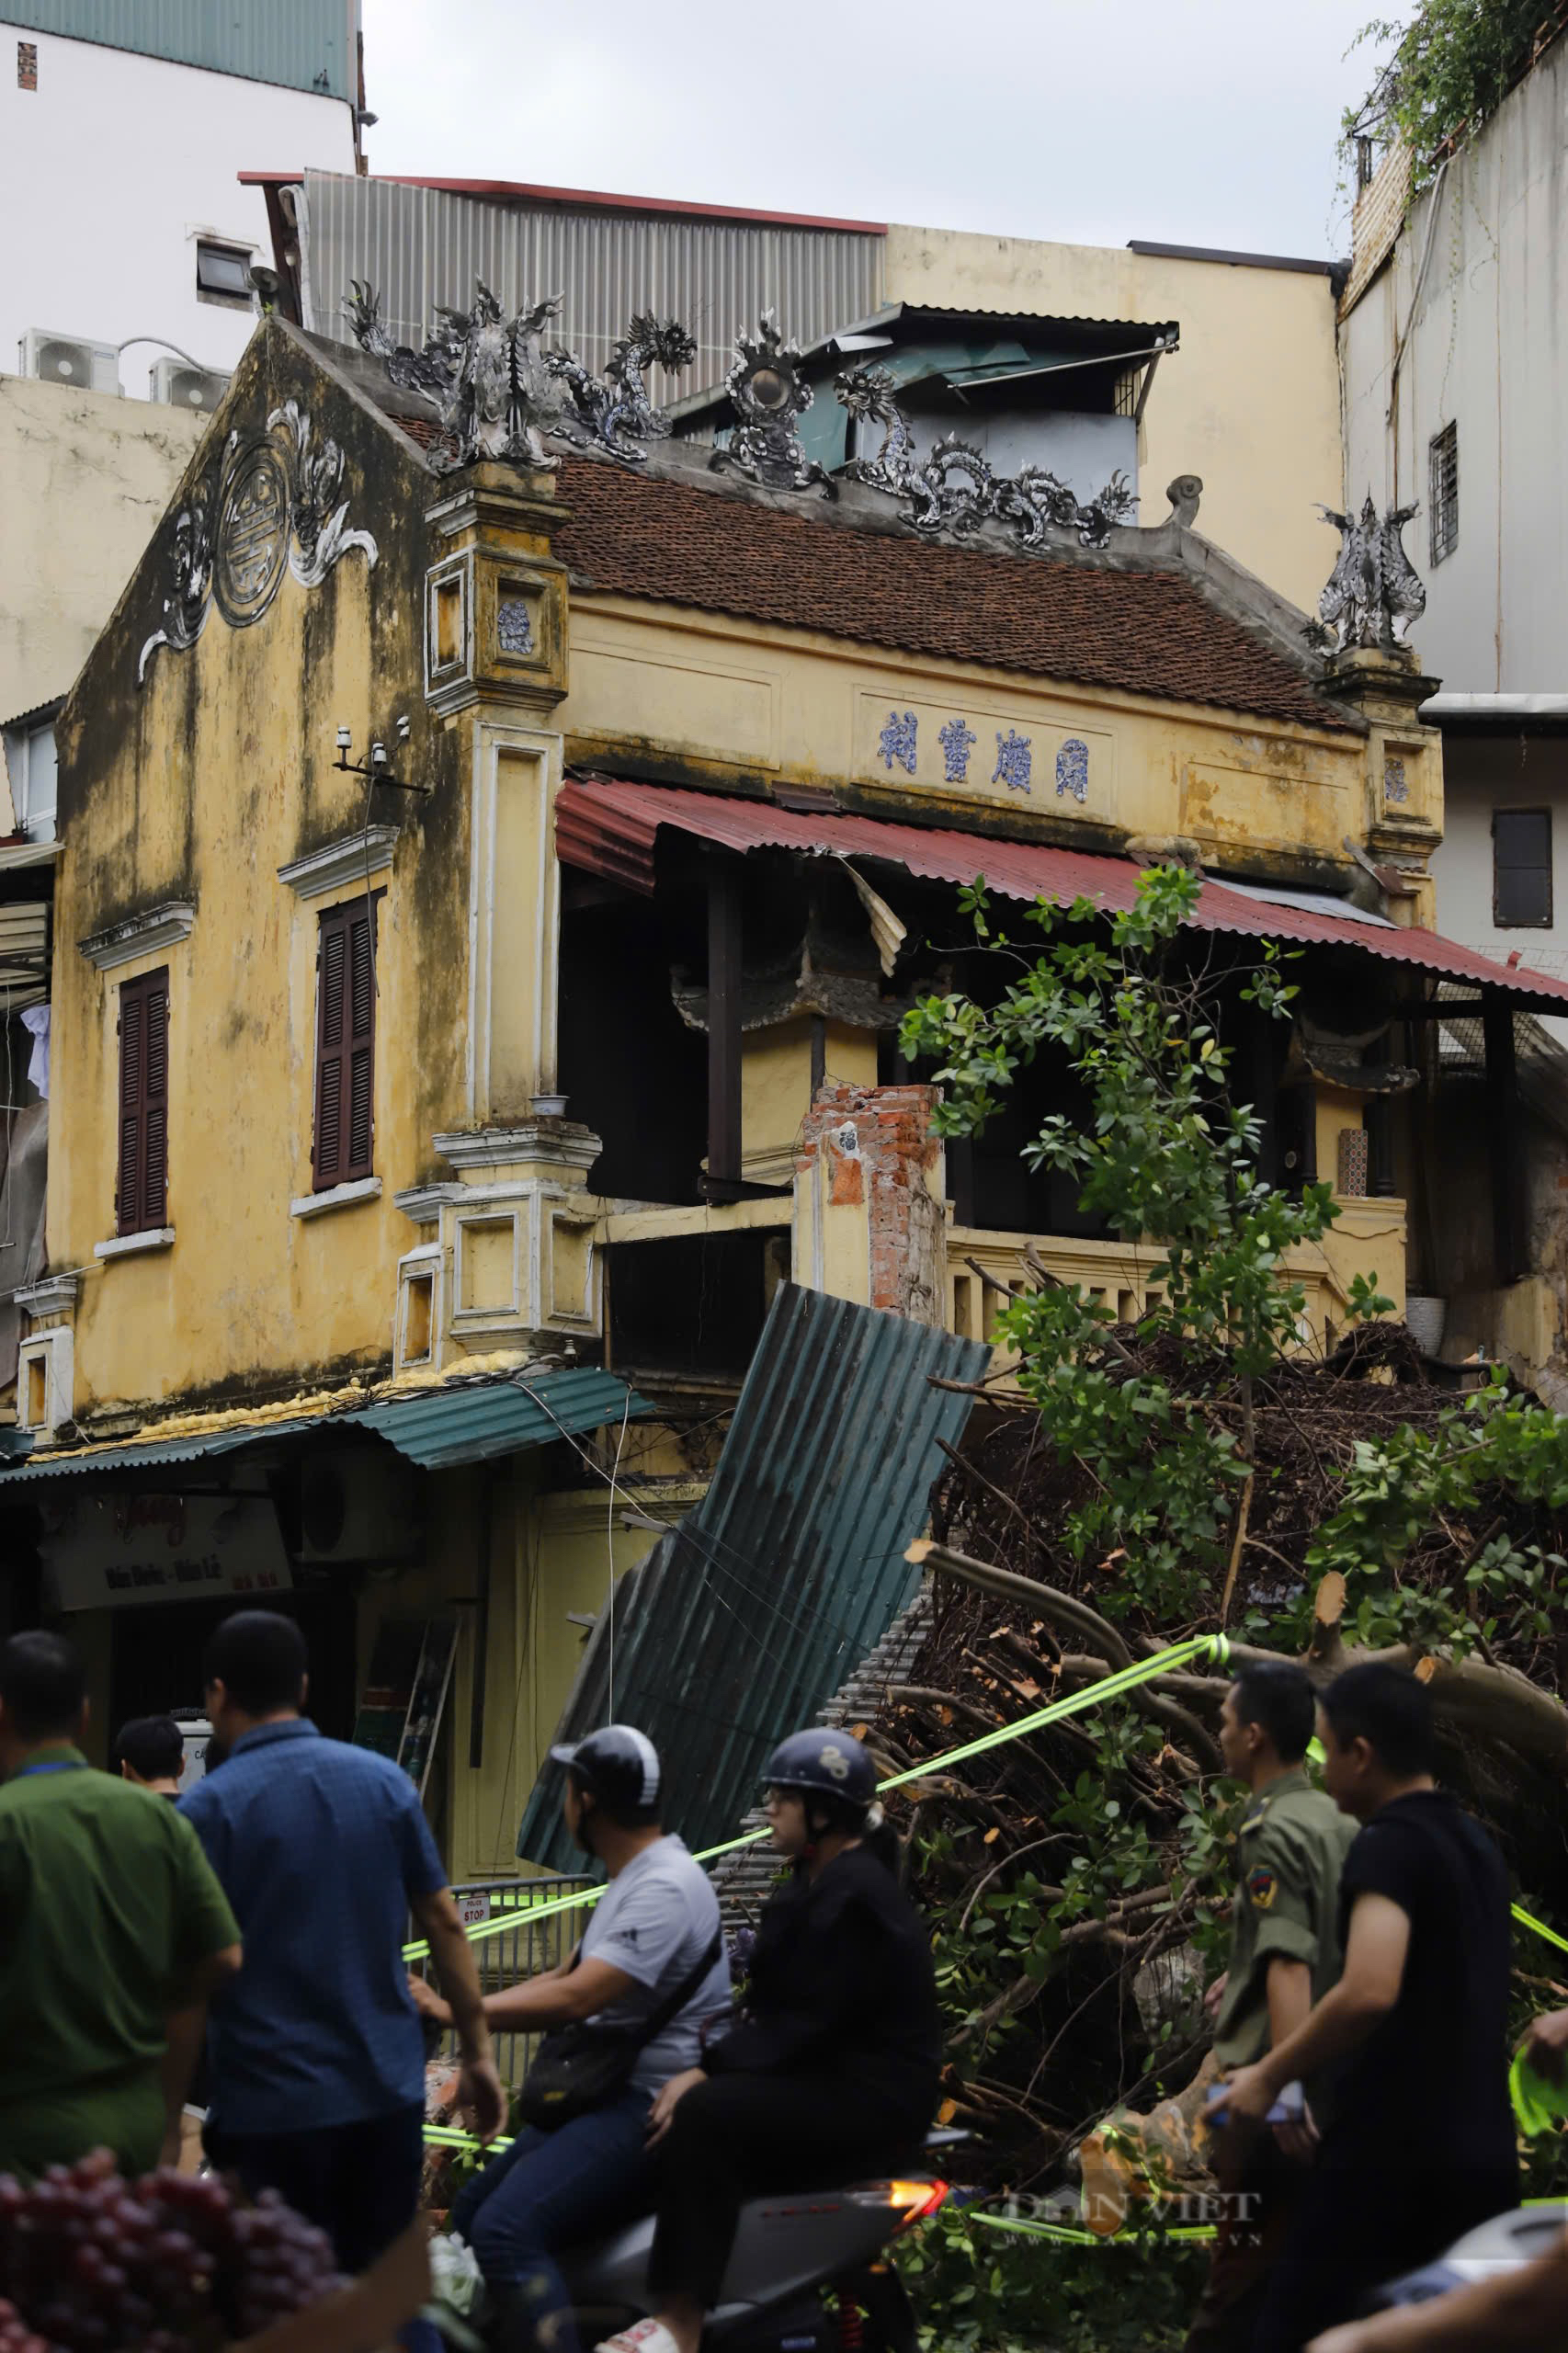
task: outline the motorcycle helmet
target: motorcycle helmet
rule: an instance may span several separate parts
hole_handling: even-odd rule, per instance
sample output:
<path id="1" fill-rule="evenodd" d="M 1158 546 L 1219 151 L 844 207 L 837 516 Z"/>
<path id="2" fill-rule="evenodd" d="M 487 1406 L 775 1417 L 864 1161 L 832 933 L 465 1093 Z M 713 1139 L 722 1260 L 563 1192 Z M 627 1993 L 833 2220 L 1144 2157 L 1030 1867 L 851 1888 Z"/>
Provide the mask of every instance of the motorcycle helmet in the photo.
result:
<path id="1" fill-rule="evenodd" d="M 568 1768 L 580 1787 L 613 1814 L 634 1814 L 656 1807 L 659 1799 L 662 1776 L 659 1755 L 646 1733 L 630 1725 L 614 1723 L 596 1730 L 580 1742 L 554 1745 L 549 1752 L 551 1760 Z"/>
<path id="2" fill-rule="evenodd" d="M 836 1809 L 865 1815 L 876 1804 L 877 1771 L 869 1753 L 853 1735 L 842 1730 L 817 1727 L 790 1734 L 775 1748 L 763 1775 L 765 1787 L 828 1799 Z"/>

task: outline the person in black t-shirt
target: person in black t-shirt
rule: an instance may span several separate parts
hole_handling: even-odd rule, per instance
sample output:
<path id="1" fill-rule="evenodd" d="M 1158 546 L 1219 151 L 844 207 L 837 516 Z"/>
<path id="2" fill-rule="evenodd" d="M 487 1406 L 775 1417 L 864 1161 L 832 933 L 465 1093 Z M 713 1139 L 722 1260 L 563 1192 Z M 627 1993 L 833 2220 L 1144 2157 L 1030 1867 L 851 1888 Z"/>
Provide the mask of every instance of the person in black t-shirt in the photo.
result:
<path id="1" fill-rule="evenodd" d="M 937 2102 L 941 2058 L 940 2019 L 928 1929 L 878 1849 L 883 1835 L 872 1757 L 846 1731 L 814 1727 L 779 1744 L 767 1768 L 767 1809 L 775 1852 L 793 1862 L 793 1877 L 767 1902 L 759 1925 L 744 2017 L 726 2035 L 706 2045 L 700 2066 L 666 2082 L 652 2110 L 652 2138 L 662 2154 L 657 2227 L 649 2268 L 654 2315 L 601 2344 L 597 2353 L 697 2353 L 706 2313 L 717 2304 L 744 2199 L 771 2191 L 824 2188 L 905 2170 L 915 2161 Z"/>
<path id="2" fill-rule="evenodd" d="M 1254 2339 L 1254 2353 L 1295 2353 L 1323 2330 L 1355 2314 L 1370 2287 L 1436 2257 L 1468 2228 L 1517 2204 L 1519 2182 L 1507 2082 L 1506 2023 L 1510 1959 L 1510 1896 L 1506 1867 L 1490 1836 L 1435 1785 L 1431 1699 L 1414 1677 L 1374 1663 L 1346 1670 L 1323 1694 L 1318 1712 L 1325 1788 L 1363 1825 L 1344 1864 L 1340 1891 L 1345 1964 L 1342 1977 L 1293 2033 L 1216 2095 L 1235 2115 L 1263 2117 L 1287 2082 L 1330 2068 L 1334 2075 L 1333 2116 L 1302 2209 L 1273 2277 Z"/>

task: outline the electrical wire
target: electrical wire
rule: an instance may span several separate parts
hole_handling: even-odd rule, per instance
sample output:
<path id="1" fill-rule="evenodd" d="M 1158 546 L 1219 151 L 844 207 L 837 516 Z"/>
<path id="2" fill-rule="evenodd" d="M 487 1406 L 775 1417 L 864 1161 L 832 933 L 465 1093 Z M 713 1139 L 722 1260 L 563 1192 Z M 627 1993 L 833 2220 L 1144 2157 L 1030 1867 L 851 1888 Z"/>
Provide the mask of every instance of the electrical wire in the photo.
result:
<path id="1" fill-rule="evenodd" d="M 607 1599 L 608 1635 L 608 1712 L 610 1721 L 615 1721 L 615 1598 L 616 1595 L 615 1522 L 618 1475 L 628 1427 L 631 1392 L 629 1384 L 625 1390 L 623 1412 L 614 1461 L 609 1475 L 609 1498 L 607 1518 L 607 1538 L 608 1563 L 608 1586 Z"/>

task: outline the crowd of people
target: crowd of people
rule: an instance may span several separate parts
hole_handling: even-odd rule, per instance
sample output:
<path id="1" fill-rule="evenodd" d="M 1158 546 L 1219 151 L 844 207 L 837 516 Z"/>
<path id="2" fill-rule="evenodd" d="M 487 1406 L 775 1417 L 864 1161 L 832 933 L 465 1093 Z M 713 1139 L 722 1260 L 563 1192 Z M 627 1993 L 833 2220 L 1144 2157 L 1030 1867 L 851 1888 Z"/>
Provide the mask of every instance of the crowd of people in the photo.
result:
<path id="1" fill-rule="evenodd" d="M 89 1768 L 83 1665 L 56 1633 L 18 1634 L 0 1654 L 0 2171 L 28 2178 L 106 2147 L 128 2177 L 180 2158 L 183 2118 L 199 2086 L 207 2157 L 253 2193 L 271 2188 L 328 2234 L 344 2271 L 359 2272 L 416 2220 L 424 2154 L 426 2029 L 433 2022 L 457 2038 L 463 2108 L 484 2143 L 506 2119 L 491 2029 L 541 2035 L 513 2139 L 473 2175 L 449 2218 L 482 2267 L 494 2345 L 580 2353 L 561 2251 L 652 2211 L 651 2315 L 605 2343 L 600 2353 L 697 2353 L 747 2197 L 909 2170 L 938 2100 L 940 2032 L 929 1933 L 892 1869 L 869 1752 L 848 1733 L 815 1729 L 783 1742 L 766 1771 L 772 1844 L 790 1871 L 763 1912 L 739 2013 L 713 1886 L 662 1818 L 660 1758 L 642 1732 L 617 1724 L 558 1749 L 566 1824 L 606 1877 L 580 1944 L 561 1966 L 487 1995 L 414 1784 L 380 1756 L 323 1736 L 309 1719 L 306 1649 L 290 1619 L 247 1609 L 220 1627 L 205 1661 L 206 1702 L 220 1766 L 185 1790 L 179 1727 L 154 1717 L 121 1728 L 110 1774 Z M 1221 2075 L 1209 2108 L 1222 2217 L 1189 2353 L 1418 2353 L 1568 2344 L 1568 2243 L 1505 2278 L 1369 2320 L 1356 2317 L 1377 2284 L 1428 2262 L 1519 2197 L 1506 2046 L 1511 1948 L 1507 1873 L 1491 1837 L 1436 1783 L 1431 1701 L 1416 1678 L 1377 1665 L 1349 1668 L 1318 1696 L 1301 1670 L 1274 1663 L 1243 1668 L 1221 1714 L 1225 1766 L 1251 1792 L 1237 1841 L 1229 1969 L 1210 1992 Z M 1529 2055 L 1549 2077 L 1568 2066 L 1568 2010 L 1537 2021 Z M 409 1977 L 401 1953 L 411 1918 L 429 1945 L 435 1981 Z M 1305 1766 L 1316 1723 L 1323 1787 Z"/>

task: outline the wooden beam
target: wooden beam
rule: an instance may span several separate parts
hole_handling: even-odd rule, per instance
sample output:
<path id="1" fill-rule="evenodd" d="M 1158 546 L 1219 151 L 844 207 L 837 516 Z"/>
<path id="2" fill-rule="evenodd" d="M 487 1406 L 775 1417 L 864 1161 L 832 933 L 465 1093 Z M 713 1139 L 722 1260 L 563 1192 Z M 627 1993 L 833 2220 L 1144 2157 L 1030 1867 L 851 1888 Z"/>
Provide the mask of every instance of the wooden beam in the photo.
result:
<path id="1" fill-rule="evenodd" d="M 1495 1279 L 1500 1286 L 1515 1282 L 1526 1270 L 1525 1172 L 1512 1011 L 1505 1005 L 1487 1002 L 1483 1017 Z"/>
<path id="2" fill-rule="evenodd" d="M 709 1099 L 707 1196 L 710 1201 L 733 1199 L 742 1181 L 741 1022 L 742 944 L 741 879 L 737 863 L 722 853 L 710 858 L 708 870 L 709 1021 Z"/>

